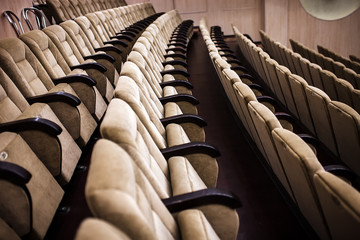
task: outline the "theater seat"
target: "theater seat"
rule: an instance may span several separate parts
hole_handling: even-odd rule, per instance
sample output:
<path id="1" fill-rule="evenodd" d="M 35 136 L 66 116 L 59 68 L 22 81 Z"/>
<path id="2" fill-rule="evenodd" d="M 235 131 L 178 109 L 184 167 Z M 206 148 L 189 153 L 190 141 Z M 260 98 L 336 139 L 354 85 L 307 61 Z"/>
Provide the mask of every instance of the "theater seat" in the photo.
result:
<path id="1" fill-rule="evenodd" d="M 94 218 L 87 218 L 82 222 L 77 231 L 75 238 L 75 240 L 96 240 L 100 239 L 115 240 L 131 240 L 125 233 L 118 228 L 111 224 L 103 220 Z"/>
<path id="2" fill-rule="evenodd" d="M 177 124 L 173 123 L 166 125 L 166 141 L 158 132 L 157 139 L 155 137 L 156 130 L 152 136 L 151 136 L 138 117 L 127 103 L 119 99 L 113 99 L 109 105 L 108 110 L 100 127 L 100 132 L 103 138 L 112 140 L 125 148 L 138 149 L 145 152 L 145 158 L 148 151 L 150 151 L 152 155 L 149 159 L 156 162 L 164 172 L 162 175 L 169 177 L 166 159 L 169 159 L 173 156 L 184 156 L 179 161 L 190 162 L 206 186 L 215 188 L 218 174 L 218 167 L 213 150 L 210 152 L 206 151 L 210 146 L 200 143 L 191 143 L 183 129 Z M 145 141 L 148 147 L 137 145 L 138 140 L 145 137 Z M 182 151 L 176 153 L 168 150 L 184 147 Z M 157 143 L 161 143 L 161 148 L 155 144 L 154 139 Z M 150 165 L 156 168 L 156 163 Z M 198 144 L 202 147 L 194 147 Z M 151 126 L 151 122 L 146 125 Z M 180 184 L 180 179 L 177 179 Z M 207 148 L 201 150 L 200 148 Z M 160 179 L 164 179 L 162 176 Z"/>
<path id="3" fill-rule="evenodd" d="M 329 239 L 329 235 L 323 215 L 321 207 L 319 205 L 319 201 L 317 197 L 313 180 L 313 177 L 316 171 L 323 170 L 323 168 L 312 149 L 298 136 L 290 131 L 280 128 L 276 128 L 271 132 L 274 143 L 291 188 L 294 195 L 294 200 L 300 209 L 305 218 L 306 218 L 321 239 Z"/>
<path id="4" fill-rule="evenodd" d="M 358 190 L 351 186 L 351 183 L 332 174 L 323 170 L 318 170 L 313 177 L 315 183 L 316 193 L 319 199 L 322 210 L 323 210 L 327 225 L 332 239 L 356 239 L 360 237 L 359 231 L 360 223 L 359 214 L 360 216 L 360 195 Z"/>
<path id="5" fill-rule="evenodd" d="M 106 68 L 100 64 L 96 63 L 95 60 L 90 59 L 86 60 L 82 57 L 79 51 L 70 37 L 62 27 L 58 25 L 52 25 L 42 30 L 48 35 L 48 36 L 56 46 L 61 53 L 67 63 L 71 69 L 84 69 L 87 75 L 96 80 L 96 87 L 99 91 L 101 95 L 108 103 L 112 98 L 114 89 L 110 82 L 107 78 L 105 74 Z"/>
<path id="6" fill-rule="evenodd" d="M 222 223 L 215 220 L 224 214 L 220 211 L 205 213 L 200 206 L 198 209 L 184 209 L 176 212 L 177 217 L 174 218 L 154 190 L 147 179 L 122 148 L 115 144 L 106 140 L 101 140 L 95 144 L 85 192 L 87 201 L 90 209 L 94 215 L 115 225 L 133 239 L 176 239 L 180 238 L 180 231 L 182 239 L 235 239 L 237 230 L 238 222 L 232 218 L 231 223 L 225 218 Z M 207 216 L 212 215 L 214 222 L 210 221 Z M 107 160 L 107 164 L 103 164 L 104 155 Z M 219 204 L 221 206 L 230 208 L 224 205 Z M 119 160 L 118 156 L 122 156 Z"/>
<path id="7" fill-rule="evenodd" d="M 73 172 L 81 156 L 81 150 L 48 105 L 44 103 L 35 103 L 30 106 L 11 80 L 0 67 L 0 72 L 1 112 L 0 116 L 1 132 L 7 131 L 12 132 L 19 133 L 55 178 L 63 185 L 69 182 L 73 174 Z"/>
<path id="8" fill-rule="evenodd" d="M 360 156 L 360 115 L 353 109 L 347 105 L 343 103 L 335 101 L 331 101 L 328 105 L 332 126 L 340 158 L 345 164 L 357 174 L 360 175 L 360 163 L 356 156 Z"/>
<path id="9" fill-rule="evenodd" d="M 70 98 L 77 97 L 78 96 L 72 87 L 65 82 L 59 83 L 55 86 L 54 83 L 39 61 L 27 46 L 20 40 L 16 38 L 10 38 L 0 40 L 0 64 L 1 66 L 20 91 L 23 96 L 28 99 L 38 97 L 44 94 L 56 94 L 56 92 L 64 92 L 71 95 Z M 73 138 L 83 148 L 89 140 L 96 127 L 96 121 L 95 121 L 86 107 L 82 102 L 79 105 L 73 106 L 69 103 L 52 100 L 49 104 L 60 120 L 64 125 Z M 75 81 L 73 84 L 77 84 Z"/>
<path id="10" fill-rule="evenodd" d="M 32 31 L 21 35 L 21 40 L 24 41 L 41 63 L 48 73 L 52 80 L 56 82 L 56 79 L 76 75 L 76 78 L 81 78 L 81 82 L 70 82 L 70 84 L 89 111 L 98 122 L 101 118 L 106 110 L 106 103 L 96 87 L 96 79 L 89 78 L 84 70 L 78 69 L 71 70 L 69 66 L 55 45 L 45 33 L 39 30 L 34 30 Z"/>
<path id="11" fill-rule="evenodd" d="M 9 226 L 19 237 L 33 239 L 43 239 L 59 205 L 64 193 L 62 189 L 47 169 L 22 138 L 18 134 L 7 132 L 0 133 L 0 149 L 1 153 L 0 172 L 0 184 L 2 192 L 0 196 L 0 213 L 2 221 L 0 219 L 0 226 L 5 224 Z M 0 232 L 7 230 L 1 227 Z M 12 238 L 5 238 L 1 235 L 2 239 L 14 239 Z M 9 229 L 8 233 L 14 235 Z"/>

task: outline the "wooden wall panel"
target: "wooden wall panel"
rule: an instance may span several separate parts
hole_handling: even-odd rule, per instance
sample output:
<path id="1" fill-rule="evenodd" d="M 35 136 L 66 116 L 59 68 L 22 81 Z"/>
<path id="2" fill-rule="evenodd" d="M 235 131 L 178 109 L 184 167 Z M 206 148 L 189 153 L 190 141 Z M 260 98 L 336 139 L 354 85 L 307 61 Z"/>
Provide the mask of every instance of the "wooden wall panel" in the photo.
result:
<path id="1" fill-rule="evenodd" d="M 197 14 L 206 13 L 208 9 L 207 4 L 207 0 L 199 0 L 195 1 L 191 0 L 174 0 L 174 5 L 176 10 L 177 9 L 178 10 L 180 14 Z"/>
<path id="2" fill-rule="evenodd" d="M 359 45 L 360 33 L 360 9 L 359 9 L 347 17 L 337 20 L 329 21 L 317 19 L 306 12 L 299 1 L 289 0 L 273 0 L 271 1 L 265 1 L 265 31 L 273 38 L 290 47 L 288 39 L 292 38 L 315 50 L 318 44 L 322 45 L 344 56 L 348 56 L 350 54 L 354 54 L 360 57 L 360 49 Z"/>
<path id="3" fill-rule="evenodd" d="M 21 16 L 21 9 L 32 6 L 32 0 L 0 0 L 0 8 L 1 6 L 0 15 L 1 13 L 0 22 L 0 30 L 1 28 L 0 34 L 0 38 L 11 37 L 16 37 L 16 34 L 14 30 L 8 21 L 2 13 L 6 10 L 10 10 L 14 12 L 22 21 L 23 26 L 25 31 L 28 31 L 28 28 L 26 24 L 23 20 Z M 35 24 L 35 20 L 31 19 L 33 24 Z"/>

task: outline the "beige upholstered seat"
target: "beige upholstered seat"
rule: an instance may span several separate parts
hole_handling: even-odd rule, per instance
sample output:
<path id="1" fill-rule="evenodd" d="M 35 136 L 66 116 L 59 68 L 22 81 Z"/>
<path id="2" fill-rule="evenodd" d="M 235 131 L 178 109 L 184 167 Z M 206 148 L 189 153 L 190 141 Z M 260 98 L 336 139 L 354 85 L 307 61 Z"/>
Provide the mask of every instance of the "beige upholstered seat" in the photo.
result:
<path id="1" fill-rule="evenodd" d="M 21 40 L 13 38 L 0 40 L 0 65 L 15 84 L 25 98 L 29 98 L 48 93 L 65 92 L 74 96 L 78 96 L 71 86 L 66 83 L 60 83 L 55 86 L 50 77 L 39 61 L 31 51 Z M 74 139 L 78 142 L 80 146 L 84 146 L 89 140 L 96 127 L 96 122 L 91 115 L 83 103 L 81 103 L 75 108 L 69 104 L 65 104 L 62 102 L 51 102 L 49 105 Z"/>
<path id="2" fill-rule="evenodd" d="M 0 231 L 2 239 L 18 239 L 16 238 L 5 238 L 9 235 L 2 235 L 4 230 L 12 235 L 16 234 L 20 237 L 28 236 L 32 239 L 43 239 L 62 198 L 64 193 L 62 189 L 47 169 L 22 138 L 18 134 L 7 132 L 0 133 L 0 145 L 1 157 L 0 168 L 2 172 L 2 176 L 0 180 L 0 185 L 2 193 L 0 196 L 0 213 L 2 220 L 0 218 Z M 7 165 L 11 164 L 11 170 L 20 172 L 15 172 L 26 178 L 24 179 L 10 180 L 5 177 L 10 175 L 3 172 L 6 168 L 2 165 Z M 6 224 L 11 230 L 6 230 Z M 23 169 L 17 169 L 16 166 L 23 168 Z M 24 168 L 28 173 L 23 173 Z"/>
<path id="3" fill-rule="evenodd" d="M 59 78 L 77 74 L 86 75 L 86 73 L 84 70 L 76 69 L 72 71 L 62 56 L 60 52 L 55 45 L 45 33 L 39 30 L 34 30 L 27 33 L 21 35 L 21 40 L 24 41 L 41 63 L 48 73 L 52 80 Z M 96 87 L 97 86 L 93 86 L 76 82 L 78 83 L 69 83 L 72 87 L 93 116 L 98 120 L 100 120 L 104 113 L 106 109 L 106 104 L 104 100 Z"/>
<path id="4" fill-rule="evenodd" d="M 80 27 L 76 22 L 72 20 L 68 20 L 60 24 L 60 25 L 69 35 L 80 53 L 83 58 L 91 59 L 95 59 L 98 63 L 106 67 L 106 71 L 105 74 L 111 83 L 116 87 L 117 80 L 119 76 L 119 72 L 116 69 L 116 62 L 114 58 L 110 55 L 110 57 L 106 56 L 106 52 L 100 51 L 95 52 L 95 50 L 91 44 L 88 38 Z"/>
<path id="5" fill-rule="evenodd" d="M 40 120 L 39 118 L 48 120 L 56 124 L 60 127 L 60 133 L 56 134 L 52 134 L 46 130 L 45 126 L 42 127 L 45 129 L 29 128 L 21 129 L 21 124 L 14 126 L 16 131 L 21 135 L 38 157 L 55 177 L 57 177 L 60 183 L 64 184 L 69 182 L 73 174 L 75 168 L 82 152 L 71 136 L 48 105 L 44 103 L 36 103 L 30 106 L 20 92 L 0 67 L 1 114 L 0 121 L 2 123 L 7 123 L 18 120 L 23 120 L 32 118 Z"/>
<path id="6" fill-rule="evenodd" d="M 288 76 L 289 84 L 291 89 L 298 114 L 300 120 L 302 124 L 304 124 L 311 133 L 314 134 L 315 132 L 313 124 L 312 116 L 311 116 L 309 108 L 309 104 L 307 100 L 305 90 L 308 85 L 306 81 L 301 77 L 297 75 L 293 74 L 289 74 Z"/>
<path id="7" fill-rule="evenodd" d="M 156 104 L 149 98 L 149 94 L 143 93 L 138 86 L 134 80 L 126 76 L 121 76 L 118 82 L 119 82 L 118 86 L 115 90 L 114 97 L 119 98 L 127 102 L 138 116 L 153 137 L 159 148 L 163 148 L 163 142 L 167 143 L 166 138 L 166 133 L 164 125 L 161 123 L 161 119 L 172 117 L 179 117 L 184 116 L 181 110 L 177 104 L 173 102 L 166 103 L 163 108 L 163 111 L 159 111 L 157 106 L 153 106 Z M 201 125 L 199 126 L 198 124 L 184 121 L 184 123 L 180 123 L 184 130 L 190 141 L 197 142 L 205 142 L 205 134 L 204 130 Z M 157 141 L 158 135 L 161 135 L 163 140 L 159 142 Z"/>
<path id="8" fill-rule="evenodd" d="M 167 142 L 165 140 L 159 133 L 156 139 L 155 136 L 156 131 L 152 131 L 155 133 L 151 136 L 146 128 L 127 103 L 119 99 L 113 99 L 109 105 L 107 112 L 100 127 L 100 131 L 102 136 L 115 142 L 127 149 L 135 149 L 139 152 L 143 151 L 143 155 L 148 158 L 150 166 L 155 169 L 154 172 L 159 174 L 159 180 L 168 182 L 163 189 L 169 189 L 169 175 L 168 164 L 155 143 L 162 144 L 160 150 L 190 142 L 186 134 L 182 129 L 180 125 L 172 123 L 166 126 Z M 184 162 L 184 166 L 191 164 L 197 172 L 202 180 L 207 185 L 201 184 L 200 186 L 216 187 L 218 168 L 216 159 L 204 153 L 195 153 L 193 154 L 188 154 L 180 158 L 177 163 Z M 175 179 L 179 185 L 185 179 Z M 144 139 L 146 144 L 140 145 L 142 140 L 137 139 Z M 194 181 L 198 182 L 199 178 L 194 176 Z M 173 187 L 172 186 L 173 191 L 177 191 L 174 185 Z M 169 162 L 173 161 L 176 162 L 176 160 L 169 160 Z M 151 127 L 151 123 L 146 124 Z M 148 154 L 151 154 L 151 158 L 149 158 Z M 163 173 L 159 172 L 162 168 Z M 159 166 L 157 171 L 156 169 L 158 164 Z M 198 184 L 194 184 L 194 186 L 198 186 Z M 190 177 L 189 181 L 192 181 Z"/>
<path id="9" fill-rule="evenodd" d="M 75 21 L 81 28 L 87 37 L 92 46 L 95 50 L 96 52 L 96 49 L 100 49 L 105 51 L 110 55 L 115 58 L 115 65 L 118 72 L 122 71 L 121 70 L 122 63 L 123 61 L 121 53 L 122 53 L 121 50 L 109 44 L 104 44 L 104 43 L 101 37 L 95 28 L 87 17 L 83 16 L 76 18 Z"/>
<path id="10" fill-rule="evenodd" d="M 75 240 L 96 240 L 100 239 L 115 240 L 130 240 L 130 238 L 122 231 L 118 228 L 111 224 L 103 220 L 94 218 L 88 218 L 84 220 L 83 221 L 77 231 L 75 238 Z"/>
<path id="11" fill-rule="evenodd" d="M 316 191 L 332 239 L 356 239 L 360 237 L 359 231 L 360 223 L 359 215 L 360 215 L 360 192 L 342 179 L 328 172 L 319 169 L 314 176 L 314 180 Z"/>
<path id="12" fill-rule="evenodd" d="M 176 220 L 168 211 L 151 185 L 148 180 L 123 149 L 117 145 L 107 140 L 101 140 L 96 143 L 93 154 L 85 191 L 86 197 L 89 207 L 95 216 L 108 221 L 119 228 L 132 239 L 179 239 L 181 234 L 181 239 L 235 239 L 238 224 L 237 220 L 226 220 L 226 213 L 224 216 L 222 211 L 207 211 L 200 207 L 197 209 L 189 209 L 177 213 Z M 103 159 L 107 159 L 107 164 L 103 164 Z M 219 217 L 224 222 L 218 222 Z M 221 205 L 213 207 L 220 207 Z"/>
<path id="13" fill-rule="evenodd" d="M 273 141 L 271 135 L 271 131 L 276 128 L 283 128 L 279 121 L 273 113 L 266 107 L 262 104 L 256 101 L 249 101 L 248 106 L 249 112 L 255 127 L 258 134 L 266 155 L 264 155 L 268 162 L 270 166 L 280 181 L 291 197 L 294 198 L 291 188 L 289 184 L 286 172 L 284 170 Z"/>
<path id="14" fill-rule="evenodd" d="M 107 78 L 105 74 L 100 70 L 91 65 L 97 64 L 96 62 L 90 59 L 86 60 L 82 57 L 79 51 L 70 37 L 67 33 L 61 26 L 57 25 L 53 25 L 43 29 L 43 30 L 52 41 L 58 49 L 64 58 L 67 64 L 71 67 L 75 67 L 81 64 L 88 64 L 88 68 L 84 70 L 88 75 L 96 81 L 96 87 L 99 91 L 103 97 L 108 103 L 112 98 L 114 89 L 110 82 Z"/>
<path id="15" fill-rule="evenodd" d="M 294 195 L 294 200 L 299 207 L 302 213 L 321 239 L 329 239 L 329 236 L 324 218 L 323 217 L 321 208 L 317 197 L 313 180 L 313 177 L 316 172 L 323 169 L 312 149 L 299 137 L 295 134 L 287 130 L 278 128 L 272 130 L 272 137 L 278 153 L 291 188 Z"/>
<path id="16" fill-rule="evenodd" d="M 324 92 L 326 92 L 332 100 L 337 100 L 338 98 L 336 90 L 335 83 L 336 76 L 331 72 L 327 70 L 324 70 L 320 71 L 320 74 L 324 88 Z"/>
<path id="17" fill-rule="evenodd" d="M 327 94 L 321 90 L 315 87 L 307 85 L 305 89 L 308 104 L 311 115 L 314 125 L 315 132 L 317 137 L 330 151 L 336 155 L 338 154 L 333 131 L 331 124 L 331 121 L 328 109 L 328 105 L 331 100 Z"/>
<path id="18" fill-rule="evenodd" d="M 328 105 L 332 126 L 334 133 L 338 150 L 339 152 L 340 159 L 356 173 L 359 175 L 360 173 L 360 164 L 359 160 L 360 154 L 360 115 L 353 109 L 347 105 L 343 103 L 335 101 L 331 101 Z"/>

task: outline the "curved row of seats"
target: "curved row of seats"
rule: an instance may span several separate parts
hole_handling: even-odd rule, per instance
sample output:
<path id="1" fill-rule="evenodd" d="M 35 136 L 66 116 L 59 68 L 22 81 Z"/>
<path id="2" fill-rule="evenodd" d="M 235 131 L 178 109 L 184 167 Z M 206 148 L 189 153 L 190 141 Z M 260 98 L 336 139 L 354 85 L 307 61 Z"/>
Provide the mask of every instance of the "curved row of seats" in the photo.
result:
<path id="1" fill-rule="evenodd" d="M 76 0 L 72 1 L 66 0 L 42 0 L 40 1 L 33 1 L 35 6 L 43 11 L 47 16 L 51 20 L 50 16 L 52 16 L 57 24 L 67 20 L 71 20 L 77 17 L 86 15 L 86 14 L 109 9 L 115 9 L 119 7 L 125 6 L 124 13 L 129 20 L 132 18 L 134 13 L 139 15 L 145 12 L 149 13 L 154 11 L 154 10 L 151 4 L 147 4 L 146 8 L 138 9 L 139 4 L 134 4 L 127 7 L 126 1 L 122 0 Z M 143 11 L 139 13 L 137 10 Z"/>
<path id="2" fill-rule="evenodd" d="M 119 75 L 115 59 L 119 59 L 120 71 L 122 62 L 121 49 L 109 43 L 105 44 L 98 38 L 103 47 L 92 47 L 85 31 L 90 35 L 90 31 L 80 26 L 90 24 L 88 28 L 93 30 L 90 36 L 97 36 L 96 26 L 91 25 L 90 20 L 78 20 L 64 23 L 68 28 L 63 28 L 57 25 L 46 28 L 42 31 L 34 30 L 21 35 L 20 38 L 9 38 L 0 40 L 0 59 L 1 123 L 1 160 L 0 164 L 1 178 L 1 190 L 10 194 L 1 194 L 0 201 L 1 231 L 1 237 L 8 239 L 17 239 L 21 237 L 27 237 L 33 239 L 40 239 L 44 237 L 64 193 L 63 187 L 69 182 L 76 168 L 84 148 L 88 143 L 102 118 L 112 97 L 115 81 Z M 144 14 L 138 24 L 127 25 L 126 31 L 135 33 L 134 39 L 152 22 L 160 15 L 156 14 L 151 16 Z M 108 70 L 112 74 L 105 74 Z"/>
<path id="3" fill-rule="evenodd" d="M 192 85 L 189 81 L 189 74 L 187 70 L 187 47 L 192 35 L 192 21 L 181 21 L 178 13 L 173 10 L 162 15 L 142 33 L 134 45 L 123 66 L 114 94 L 100 127 L 101 139 L 94 146 L 85 192 L 87 203 L 94 216 L 105 221 L 99 224 L 98 231 L 108 235 L 105 230 L 112 228 L 111 234 L 121 236 L 125 235 L 130 239 L 236 239 L 239 225 L 239 220 L 235 208 L 240 205 L 235 196 L 223 190 L 216 189 L 218 169 L 215 157 L 219 155 L 215 148 L 205 143 L 204 120 L 198 116 L 196 107 L 197 101 L 191 92 Z M 100 220 L 87 219 L 78 230 L 77 240 L 98 238 L 99 235 L 89 236 L 87 229 Z"/>
<path id="4" fill-rule="evenodd" d="M 304 126 L 324 144 L 331 152 L 337 156 L 356 173 L 359 174 L 359 164 L 357 159 L 360 155 L 359 150 L 360 143 L 359 134 L 359 125 L 360 117 L 357 111 L 356 111 L 344 103 L 332 100 L 329 96 L 320 89 L 307 82 L 301 77 L 293 73 L 287 68 L 279 64 L 260 48 L 252 47 L 252 44 L 234 28 L 235 35 L 242 51 L 248 60 L 267 85 L 280 101 L 280 102 L 286 106 L 292 114 L 302 122 Z"/>
<path id="5" fill-rule="evenodd" d="M 324 55 L 324 56 L 332 58 L 335 61 L 343 63 L 346 67 L 351 69 L 355 71 L 355 72 L 359 74 L 360 72 L 360 63 L 344 57 L 337 53 L 323 46 L 319 45 L 317 47 L 319 53 Z"/>
<path id="6" fill-rule="evenodd" d="M 93 150 L 85 194 L 88 205 L 94 216 L 109 222 L 104 224 L 110 228 L 116 227 L 131 239 L 201 239 L 236 239 L 239 226 L 239 219 L 235 209 L 240 206 L 239 200 L 228 191 L 216 189 L 218 173 L 217 157 L 219 153 L 216 148 L 205 143 L 204 120 L 197 113 L 198 100 L 192 95 L 187 68 L 187 46 L 193 34 L 193 21 L 182 21 L 176 11 L 148 16 L 136 8 L 128 8 L 138 12 L 130 14 L 142 16 L 140 21 L 130 25 L 112 9 L 89 14 L 41 30 L 34 30 L 15 38 L 0 40 L 0 72 L 2 99 L 2 141 L 0 169 L 2 189 L 11 193 L 0 197 L 0 211 L 1 237 L 8 239 L 23 237 L 40 240 L 44 237 L 64 193 L 63 187 L 70 181 L 82 152 L 98 125 L 102 139 L 97 142 Z M 100 234 L 104 234 L 101 223 L 97 229 L 90 229 Z M 84 239 L 81 233 L 90 231 L 80 229 L 77 238 Z M 23 163 L 20 156 L 27 156 Z"/>
<path id="7" fill-rule="evenodd" d="M 354 216 L 359 214 L 358 208 L 359 192 L 351 186 L 347 180 L 345 182 L 334 174 L 328 166 L 329 162 L 324 161 L 320 148 L 312 141 L 309 142 L 303 134 L 295 134 L 299 132 L 279 118 L 278 108 L 274 100 L 264 95 L 265 91 L 253 83 L 260 83 L 253 77 L 248 76 L 250 72 L 242 68 L 242 74 L 238 72 L 239 67 L 234 65 L 234 56 L 224 40 L 218 27 L 212 27 L 210 33 L 204 17 L 200 22 L 200 28 L 204 39 L 208 47 L 210 56 L 218 73 L 226 93 L 237 115 L 271 168 L 298 207 L 321 239 L 340 239 L 348 237 L 355 238 L 359 235 L 357 229 L 360 223 L 358 218 Z M 259 56 L 267 56 L 252 42 L 234 28 L 235 34 L 239 42 L 240 49 L 245 58 L 266 82 L 273 78 L 266 78 L 264 70 L 265 66 L 260 60 Z"/>
<path id="8" fill-rule="evenodd" d="M 264 43 L 269 54 L 277 61 L 281 64 L 287 67 L 294 73 L 304 78 L 308 84 L 316 87 L 325 92 L 331 99 L 345 103 L 354 109 L 358 112 L 360 111 L 360 91 L 358 87 L 359 77 L 360 75 L 350 69 L 342 67 L 344 75 L 341 77 L 335 72 L 331 68 L 327 67 L 315 60 L 315 55 L 319 57 L 321 56 L 313 51 L 313 58 L 306 59 L 306 55 L 301 55 L 296 51 L 294 52 L 280 43 L 273 40 L 264 32 L 260 31 Z M 340 65 L 329 58 L 325 58 L 328 65 L 335 64 Z M 295 44 L 293 40 L 289 40 L 293 45 Z"/>
<path id="9" fill-rule="evenodd" d="M 342 62 L 336 61 L 333 59 L 315 51 L 292 39 L 289 40 L 294 51 L 299 53 L 302 56 L 306 58 L 313 63 L 317 64 L 321 67 L 335 74 L 339 78 L 346 80 L 352 84 L 354 88 L 359 89 L 359 74 L 354 70 L 345 66 Z"/>

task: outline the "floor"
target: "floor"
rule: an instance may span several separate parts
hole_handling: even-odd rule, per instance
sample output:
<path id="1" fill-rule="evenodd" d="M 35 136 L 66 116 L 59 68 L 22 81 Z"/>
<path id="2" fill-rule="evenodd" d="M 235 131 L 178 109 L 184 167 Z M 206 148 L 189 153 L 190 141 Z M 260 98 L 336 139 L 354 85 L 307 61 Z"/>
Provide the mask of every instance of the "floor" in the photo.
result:
<path id="1" fill-rule="evenodd" d="M 287 202 L 272 179 L 262 164 L 262 160 L 258 153 L 237 120 L 227 100 L 215 70 L 212 65 L 204 42 L 201 36 L 197 31 L 190 44 L 188 51 L 188 59 L 190 79 L 194 86 L 193 95 L 199 99 L 200 103 L 198 107 L 199 115 L 207 121 L 208 125 L 205 130 L 207 142 L 217 147 L 221 153 L 221 157 L 217 158 L 219 166 L 219 174 L 218 187 L 233 191 L 241 200 L 243 205 L 238 211 L 240 219 L 240 225 L 238 239 L 244 240 L 269 239 L 314 239 L 313 234 L 297 215 L 295 210 Z M 74 239 L 75 233 L 82 219 L 91 216 L 84 197 L 84 188 L 88 170 L 78 169 L 74 175 L 72 180 L 66 188 L 66 193 L 61 206 L 68 206 L 56 215 L 46 237 L 50 240 L 63 239 Z M 85 167 L 89 165 L 92 147 L 91 143 L 85 151 L 79 164 Z M 230 42 L 236 51 L 236 44 Z M 98 138 L 98 132 L 93 136 Z"/>

